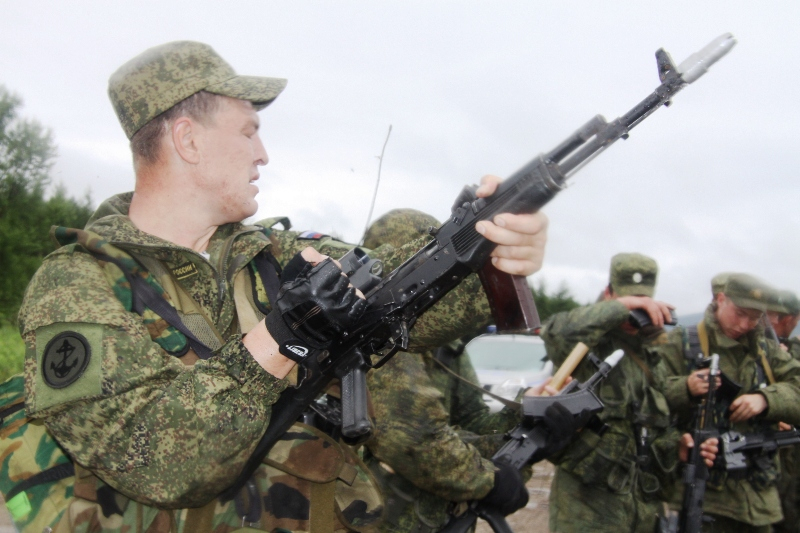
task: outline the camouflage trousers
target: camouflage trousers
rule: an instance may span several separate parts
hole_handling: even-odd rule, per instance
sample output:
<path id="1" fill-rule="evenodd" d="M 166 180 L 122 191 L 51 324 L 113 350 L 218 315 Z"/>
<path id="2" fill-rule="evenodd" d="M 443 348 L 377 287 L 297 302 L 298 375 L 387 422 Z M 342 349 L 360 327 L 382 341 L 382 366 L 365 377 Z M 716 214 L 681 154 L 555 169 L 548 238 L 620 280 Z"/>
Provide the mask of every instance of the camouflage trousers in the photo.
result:
<path id="1" fill-rule="evenodd" d="M 580 479 L 561 468 L 557 468 L 551 487 L 549 504 L 550 508 L 549 528 L 552 533 L 652 533 L 655 528 L 657 515 L 661 508 L 660 501 L 646 501 L 637 485 L 628 494 L 617 494 L 598 486 L 592 486 L 582 483 Z"/>
<path id="2" fill-rule="evenodd" d="M 166 510 L 144 505 L 115 494 L 113 503 L 103 496 L 102 483 L 84 468 L 76 469 L 75 497 L 70 500 L 60 519 L 52 529 L 52 533 L 238 533 L 263 531 L 286 533 L 312 533 L 357 531 L 363 533 L 376 532 L 383 512 L 383 502 L 374 478 L 352 449 L 340 444 L 313 427 L 296 424 L 283 440 L 279 441 L 236 499 L 223 503 L 216 499 L 202 508 Z"/>

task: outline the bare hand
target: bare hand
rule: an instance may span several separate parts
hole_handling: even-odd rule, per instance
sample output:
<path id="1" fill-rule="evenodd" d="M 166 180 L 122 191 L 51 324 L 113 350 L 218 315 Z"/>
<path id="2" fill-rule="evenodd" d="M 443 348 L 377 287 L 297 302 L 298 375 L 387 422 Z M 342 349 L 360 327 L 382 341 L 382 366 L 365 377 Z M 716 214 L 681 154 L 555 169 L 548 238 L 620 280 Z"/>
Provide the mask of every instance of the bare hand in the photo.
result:
<path id="1" fill-rule="evenodd" d="M 708 379 L 709 373 L 709 369 L 703 369 L 692 372 L 687 378 L 687 387 L 689 390 L 691 396 L 699 396 L 707 394 L 709 389 L 709 384 Z M 718 375 L 715 386 L 718 387 L 721 385 L 721 379 Z"/>
<path id="2" fill-rule="evenodd" d="M 654 327 L 662 328 L 666 322 L 671 321 L 671 315 L 670 310 L 675 308 L 664 302 L 654 300 L 646 296 L 623 296 L 616 299 L 630 310 L 637 309 L 641 309 L 648 313 Z"/>
<path id="3" fill-rule="evenodd" d="M 547 235 L 548 219 L 542 212 L 520 215 L 505 213 L 497 215 L 490 221 L 481 221 L 476 224 L 476 230 L 487 239 L 498 244 L 491 255 L 494 266 L 500 270 L 510 274 L 528 276 L 538 271 L 542 265 Z M 496 176 L 487 175 L 482 178 L 480 187 L 476 190 L 476 195 L 480 198 L 491 196 L 495 191 L 498 185 L 502 180 Z"/>
<path id="4" fill-rule="evenodd" d="M 756 393 L 752 394 L 745 394 L 735 399 L 731 404 L 729 410 L 732 412 L 729 418 L 731 422 L 740 422 L 749 419 L 762 413 L 767 408 L 767 399 L 761 394 Z"/>
<path id="5" fill-rule="evenodd" d="M 782 421 L 778 423 L 780 432 L 781 431 L 785 431 L 792 430 L 794 427 L 790 424 Z"/>
<path id="6" fill-rule="evenodd" d="M 713 466 L 718 450 L 718 438 L 711 438 L 704 441 L 700 447 L 700 454 L 704 461 L 707 467 L 711 468 Z M 694 442 L 691 434 L 686 433 L 681 436 L 679 443 L 679 460 L 687 463 L 689 450 L 694 447 Z"/>

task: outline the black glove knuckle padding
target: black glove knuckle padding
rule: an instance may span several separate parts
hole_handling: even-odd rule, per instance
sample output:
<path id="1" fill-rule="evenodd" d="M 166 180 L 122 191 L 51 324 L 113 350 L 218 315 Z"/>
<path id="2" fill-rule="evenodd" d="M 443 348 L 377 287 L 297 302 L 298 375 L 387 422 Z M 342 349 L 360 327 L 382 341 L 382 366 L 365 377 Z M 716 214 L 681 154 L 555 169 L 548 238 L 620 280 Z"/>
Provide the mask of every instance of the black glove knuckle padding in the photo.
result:
<path id="1" fill-rule="evenodd" d="M 494 460 L 493 461 L 498 470 L 495 473 L 495 478 L 494 485 L 489 493 L 481 500 L 481 504 L 485 507 L 500 512 L 503 516 L 508 515 L 525 506 L 528 502 L 529 498 L 529 494 L 526 488 L 520 472 L 505 462 Z"/>
<path id="2" fill-rule="evenodd" d="M 333 340 L 360 318 L 366 307 L 366 302 L 357 296 L 354 288 L 349 286 L 349 281 L 331 259 L 327 259 L 312 268 L 303 267 L 294 280 L 286 282 L 281 288 L 276 304 L 289 329 L 313 348 L 320 349 L 328 347 Z"/>

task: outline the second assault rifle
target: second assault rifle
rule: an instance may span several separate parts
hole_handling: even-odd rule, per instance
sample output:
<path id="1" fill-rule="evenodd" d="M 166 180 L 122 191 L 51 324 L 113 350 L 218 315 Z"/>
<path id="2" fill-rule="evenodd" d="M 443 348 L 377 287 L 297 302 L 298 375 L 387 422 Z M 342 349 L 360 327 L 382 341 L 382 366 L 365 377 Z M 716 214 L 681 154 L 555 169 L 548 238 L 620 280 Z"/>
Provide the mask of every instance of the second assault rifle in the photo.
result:
<path id="1" fill-rule="evenodd" d="M 720 435 L 721 452 L 714 466 L 718 464 L 734 477 L 739 477 L 745 474 L 748 468 L 755 466 L 752 463 L 773 453 L 780 448 L 800 444 L 800 431 L 795 429 L 780 431 L 768 430 L 762 433 L 742 434 L 735 431 L 729 431 Z"/>
<path id="2" fill-rule="evenodd" d="M 475 230 L 476 223 L 503 213 L 523 214 L 536 212 L 565 187 L 567 178 L 618 139 L 628 137 L 629 131 L 662 105 L 668 105 L 675 94 L 704 73 L 708 67 L 728 52 L 736 42 L 730 34 L 724 34 L 678 66 L 662 48 L 656 52 L 658 72 L 661 83 L 651 94 L 627 113 L 609 123 L 599 114 L 554 149 L 538 156 L 504 181 L 490 198 L 475 198 L 474 188 L 468 187 L 461 193 L 449 219 L 441 227 L 430 230 L 433 240 L 366 293 L 367 310 L 357 326 L 343 334 L 331 348 L 307 357 L 300 369 L 297 386 L 285 390 L 274 405 L 266 431 L 245 467 L 231 487 L 222 494 L 223 499 L 230 499 L 246 482 L 272 447 L 298 419 L 309 405 L 337 378 L 341 381 L 342 405 L 342 434 L 353 439 L 367 434 L 372 427 L 367 412 L 365 372 L 381 366 L 399 350 L 407 350 L 409 343 L 409 332 L 419 317 L 470 274 L 481 270 L 496 245 Z"/>
<path id="3" fill-rule="evenodd" d="M 542 422 L 546 409 L 557 402 L 566 407 L 573 416 L 578 417 L 587 411 L 595 414 L 603 410 L 603 404 L 593 391 L 622 358 L 625 353 L 621 350 L 617 350 L 602 361 L 590 355 L 599 369 L 583 384 L 572 380 L 557 396 L 525 396 L 522 401 L 523 421 L 506 434 L 507 441 L 491 458 L 496 461 L 502 461 L 519 470 L 541 459 L 540 452 L 546 445 L 548 434 Z M 495 533 L 513 533 L 504 516 L 481 506 L 479 502 L 473 502 L 463 514 L 453 518 L 439 533 L 464 533 L 469 532 L 479 517 L 485 520 L 491 527 Z"/>

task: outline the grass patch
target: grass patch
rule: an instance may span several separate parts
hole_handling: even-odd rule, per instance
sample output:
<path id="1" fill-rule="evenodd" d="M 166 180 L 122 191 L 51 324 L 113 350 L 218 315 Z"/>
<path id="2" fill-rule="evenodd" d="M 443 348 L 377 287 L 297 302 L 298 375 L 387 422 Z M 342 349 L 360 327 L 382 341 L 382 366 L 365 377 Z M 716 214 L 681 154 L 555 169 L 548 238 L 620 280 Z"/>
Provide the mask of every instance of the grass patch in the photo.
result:
<path id="1" fill-rule="evenodd" d="M 16 327 L 6 324 L 0 323 L 0 382 L 5 381 L 8 377 L 22 372 L 25 349 L 24 343 Z"/>

